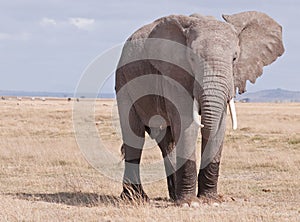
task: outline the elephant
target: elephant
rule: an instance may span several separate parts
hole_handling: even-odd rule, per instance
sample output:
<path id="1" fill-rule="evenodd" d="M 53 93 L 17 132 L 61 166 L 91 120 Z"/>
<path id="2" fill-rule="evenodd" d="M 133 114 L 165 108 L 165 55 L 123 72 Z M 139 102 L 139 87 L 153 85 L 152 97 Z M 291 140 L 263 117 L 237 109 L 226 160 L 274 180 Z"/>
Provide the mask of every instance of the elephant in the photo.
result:
<path id="1" fill-rule="evenodd" d="M 181 15 L 171 15 L 157 19 L 153 22 L 142 27 L 132 34 L 124 44 L 119 62 L 117 66 L 115 78 L 115 88 L 123 142 L 121 150 L 125 160 L 125 166 L 123 178 L 123 190 L 121 194 L 122 199 L 149 201 L 149 197 L 145 192 L 141 183 L 140 174 L 140 163 L 146 132 L 156 141 L 162 153 L 170 199 L 179 204 L 190 204 L 200 198 L 218 198 L 217 189 L 221 156 L 226 126 L 227 105 L 231 113 L 233 128 L 237 129 L 236 114 L 233 100 L 237 92 L 241 94 L 245 92 L 247 79 L 253 84 L 263 72 L 263 67 L 272 63 L 285 52 L 282 39 L 282 27 L 264 12 L 248 11 L 230 15 L 222 15 L 224 22 L 213 17 L 194 14 L 189 16 Z M 201 156 L 199 173 L 197 177 L 196 152 L 197 137 L 201 130 Z"/>

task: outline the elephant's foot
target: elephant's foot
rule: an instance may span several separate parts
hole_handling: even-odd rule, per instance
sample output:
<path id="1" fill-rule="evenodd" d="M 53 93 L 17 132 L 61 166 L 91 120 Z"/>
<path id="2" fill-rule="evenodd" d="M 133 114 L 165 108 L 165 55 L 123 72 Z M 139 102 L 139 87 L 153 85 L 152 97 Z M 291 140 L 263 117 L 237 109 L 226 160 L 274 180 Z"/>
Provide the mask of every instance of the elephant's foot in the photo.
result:
<path id="1" fill-rule="evenodd" d="M 223 196 L 224 195 L 220 195 L 215 192 L 207 192 L 209 193 L 204 193 L 199 195 L 199 193 L 197 196 L 200 202 L 204 204 L 213 204 L 217 203 L 218 204 L 224 202 L 225 202 L 225 200 Z"/>
<path id="2" fill-rule="evenodd" d="M 138 203 L 143 203 L 150 202 L 150 200 L 146 193 L 144 191 L 141 184 L 131 184 L 125 183 L 127 184 L 123 184 L 123 190 L 120 196 L 122 200 L 130 201 Z"/>
<path id="3" fill-rule="evenodd" d="M 199 208 L 200 206 L 200 202 L 198 198 L 194 197 L 192 197 L 184 199 L 176 200 L 176 205 L 180 207 L 186 207 Z"/>
<path id="4" fill-rule="evenodd" d="M 197 196 L 199 199 L 201 203 L 206 203 L 211 204 L 224 202 L 224 200 L 223 196 L 217 194 L 217 187 L 219 172 L 219 167 L 220 163 L 218 162 L 213 162 L 208 164 L 205 168 L 201 169 L 198 176 L 198 192 Z"/>

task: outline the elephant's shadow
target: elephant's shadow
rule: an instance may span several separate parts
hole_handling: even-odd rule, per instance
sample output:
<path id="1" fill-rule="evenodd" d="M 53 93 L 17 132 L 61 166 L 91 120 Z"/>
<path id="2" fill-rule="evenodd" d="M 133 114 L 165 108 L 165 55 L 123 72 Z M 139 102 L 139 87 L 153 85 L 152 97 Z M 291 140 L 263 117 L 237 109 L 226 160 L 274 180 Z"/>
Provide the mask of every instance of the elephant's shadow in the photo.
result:
<path id="1" fill-rule="evenodd" d="M 128 204 L 132 204 L 132 202 L 123 201 L 119 196 L 99 194 L 95 193 L 75 192 L 60 192 L 56 193 L 16 193 L 12 194 L 12 193 L 6 195 L 14 196 L 19 199 L 30 201 L 38 201 L 52 203 L 63 204 L 71 206 L 92 207 L 101 206 L 99 205 L 113 206 L 117 207 Z M 158 208 L 165 208 L 174 204 L 167 198 L 162 198 L 158 197 L 153 199 L 151 205 Z M 136 203 L 135 204 L 140 205 Z"/>
<path id="2" fill-rule="evenodd" d="M 117 196 L 109 195 L 103 195 L 95 193 L 73 192 L 60 192 L 56 193 L 22 193 L 10 194 L 8 195 L 15 196 L 19 199 L 31 201 L 41 201 L 50 203 L 54 203 L 63 204 L 71 206 L 81 206 L 92 207 L 102 205 L 119 206 L 121 201 L 121 198 Z"/>

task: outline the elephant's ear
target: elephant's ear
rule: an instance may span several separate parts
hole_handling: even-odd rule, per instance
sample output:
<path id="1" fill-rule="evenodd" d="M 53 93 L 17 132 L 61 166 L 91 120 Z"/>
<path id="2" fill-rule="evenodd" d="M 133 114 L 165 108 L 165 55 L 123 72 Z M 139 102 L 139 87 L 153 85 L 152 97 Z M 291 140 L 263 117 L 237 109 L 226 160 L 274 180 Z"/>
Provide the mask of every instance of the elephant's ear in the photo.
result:
<path id="1" fill-rule="evenodd" d="M 167 16 L 169 17 L 162 18 L 158 24 L 154 28 L 149 35 L 145 45 L 146 50 L 147 54 L 151 60 L 151 64 L 158 70 L 165 75 L 171 75 L 181 71 L 177 69 L 180 67 L 184 69 L 189 69 L 189 66 L 186 60 L 186 38 L 184 29 L 178 20 L 176 16 Z"/>
<path id="2" fill-rule="evenodd" d="M 232 15 L 222 15 L 225 21 L 233 25 L 238 33 L 240 48 L 240 54 L 238 59 L 233 68 L 234 69 L 235 83 L 235 88 L 238 88 L 240 94 L 246 91 L 246 81 L 249 80 L 254 84 L 257 78 L 262 75 L 263 67 L 268 65 L 275 61 L 278 57 L 282 55 L 284 51 L 284 47 L 282 41 L 282 28 L 280 25 L 267 15 L 263 13 L 251 11 Z"/>

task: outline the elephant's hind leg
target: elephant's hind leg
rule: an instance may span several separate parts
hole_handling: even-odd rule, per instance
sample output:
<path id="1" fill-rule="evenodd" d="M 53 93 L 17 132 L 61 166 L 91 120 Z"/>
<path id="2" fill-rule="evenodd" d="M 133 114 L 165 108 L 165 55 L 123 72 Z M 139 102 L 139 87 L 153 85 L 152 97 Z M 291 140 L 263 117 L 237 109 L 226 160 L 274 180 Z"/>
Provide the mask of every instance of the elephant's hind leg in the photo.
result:
<path id="1" fill-rule="evenodd" d="M 176 155 L 174 151 L 175 145 L 175 143 L 171 133 L 170 127 L 168 127 L 161 133 L 165 135 L 159 135 L 156 139 L 157 142 L 161 150 L 164 160 L 165 170 L 167 177 L 167 183 L 168 187 L 169 195 L 172 200 L 176 200 L 176 168 L 175 170 L 176 164 Z"/>

